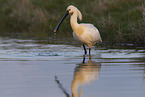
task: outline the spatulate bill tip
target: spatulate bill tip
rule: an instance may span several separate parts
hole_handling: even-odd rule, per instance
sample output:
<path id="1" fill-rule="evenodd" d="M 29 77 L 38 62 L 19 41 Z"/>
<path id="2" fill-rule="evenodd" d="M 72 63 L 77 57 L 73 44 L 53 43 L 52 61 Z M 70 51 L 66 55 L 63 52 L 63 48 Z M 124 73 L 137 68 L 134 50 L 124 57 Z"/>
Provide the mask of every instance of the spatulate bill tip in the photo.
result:
<path id="1" fill-rule="evenodd" d="M 56 30 L 52 31 L 55 33 L 58 31 Z"/>

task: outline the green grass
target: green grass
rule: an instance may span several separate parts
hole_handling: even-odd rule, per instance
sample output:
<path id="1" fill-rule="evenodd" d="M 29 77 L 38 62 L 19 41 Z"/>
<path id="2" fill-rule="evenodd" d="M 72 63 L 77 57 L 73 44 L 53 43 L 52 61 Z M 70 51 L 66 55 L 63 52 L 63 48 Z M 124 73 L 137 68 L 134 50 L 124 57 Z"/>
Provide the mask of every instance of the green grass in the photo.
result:
<path id="1" fill-rule="evenodd" d="M 72 4 L 78 8 L 82 13 L 83 17 L 83 19 L 81 22 L 94 24 L 99 30 L 102 38 L 105 43 L 130 43 L 145 47 L 145 1 L 143 0 L 70 0 L 72 1 L 64 0 L 0 0 L 0 35 L 3 36 L 10 36 L 26 38 L 39 38 L 46 39 L 50 37 L 53 37 L 53 30 L 63 16 L 68 5 Z M 66 37 L 72 38 L 72 30 L 69 24 L 69 16 L 63 23 L 60 28 L 58 34 L 57 32 L 57 37 L 62 41 L 66 39 Z"/>

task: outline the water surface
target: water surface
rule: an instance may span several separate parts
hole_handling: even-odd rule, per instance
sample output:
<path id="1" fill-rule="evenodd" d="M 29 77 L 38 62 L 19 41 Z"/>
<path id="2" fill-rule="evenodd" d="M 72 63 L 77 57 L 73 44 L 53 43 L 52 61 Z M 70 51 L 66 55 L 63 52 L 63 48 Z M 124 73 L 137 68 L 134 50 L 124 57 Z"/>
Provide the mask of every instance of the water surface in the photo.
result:
<path id="1" fill-rule="evenodd" d="M 145 49 L 110 49 L 98 48 L 94 46 L 92 49 L 92 55 L 91 57 L 87 55 L 83 57 L 83 51 L 80 46 L 70 45 L 48 44 L 40 43 L 36 40 L 27 40 L 17 39 L 1 38 L 0 36 L 0 97 L 72 97 L 72 95 L 75 97 L 81 96 L 79 97 L 145 97 Z"/>

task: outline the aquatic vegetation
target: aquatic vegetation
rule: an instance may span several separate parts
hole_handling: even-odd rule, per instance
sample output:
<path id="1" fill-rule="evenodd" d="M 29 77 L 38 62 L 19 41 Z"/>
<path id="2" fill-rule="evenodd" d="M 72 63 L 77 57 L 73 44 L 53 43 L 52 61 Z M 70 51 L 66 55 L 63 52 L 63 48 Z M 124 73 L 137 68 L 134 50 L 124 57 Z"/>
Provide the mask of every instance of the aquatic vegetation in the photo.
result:
<path id="1" fill-rule="evenodd" d="M 130 43 L 139 45 L 145 47 L 145 1 L 143 0 L 90 0 L 92 1 L 86 0 L 74 0 L 70 1 L 62 0 L 0 0 L 0 34 L 1 36 L 5 35 L 6 36 L 10 36 L 24 38 L 41 38 L 45 39 L 52 38 L 53 36 L 53 30 L 63 15 L 64 15 L 66 7 L 71 4 L 74 5 L 79 8 L 83 15 L 83 19 L 82 22 L 90 22 L 94 24 L 100 31 L 102 39 L 105 43 Z M 59 33 L 57 34 L 57 38 L 62 41 L 66 39 L 66 37 L 72 38 L 72 31 L 69 25 L 69 20 L 65 20 L 62 27 L 60 29 Z"/>

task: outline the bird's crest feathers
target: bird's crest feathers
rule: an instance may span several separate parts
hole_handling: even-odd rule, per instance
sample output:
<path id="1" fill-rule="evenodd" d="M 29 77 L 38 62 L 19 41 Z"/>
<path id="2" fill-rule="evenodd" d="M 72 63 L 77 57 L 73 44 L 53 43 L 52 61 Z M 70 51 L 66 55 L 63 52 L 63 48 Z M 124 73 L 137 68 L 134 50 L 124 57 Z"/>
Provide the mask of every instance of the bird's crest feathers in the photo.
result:
<path id="1" fill-rule="evenodd" d="M 69 5 L 67 9 L 72 9 L 74 11 L 72 12 L 77 12 L 77 16 L 81 22 L 82 18 L 82 14 L 81 13 L 75 6 L 71 5 L 70 6 Z"/>
<path id="2" fill-rule="evenodd" d="M 78 17 L 80 21 L 82 20 L 82 16 L 81 12 L 77 9 Z"/>

